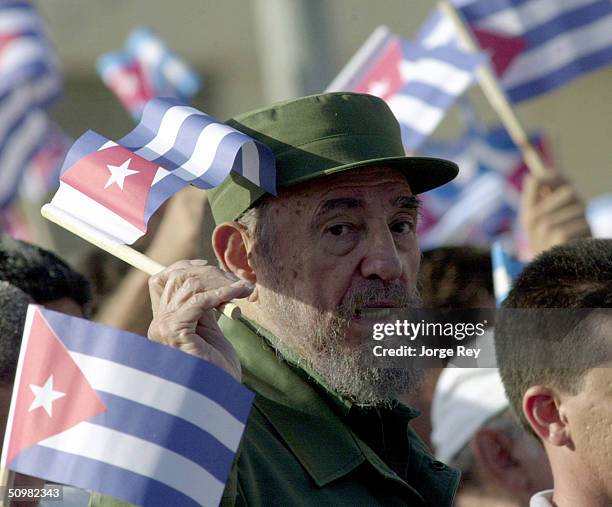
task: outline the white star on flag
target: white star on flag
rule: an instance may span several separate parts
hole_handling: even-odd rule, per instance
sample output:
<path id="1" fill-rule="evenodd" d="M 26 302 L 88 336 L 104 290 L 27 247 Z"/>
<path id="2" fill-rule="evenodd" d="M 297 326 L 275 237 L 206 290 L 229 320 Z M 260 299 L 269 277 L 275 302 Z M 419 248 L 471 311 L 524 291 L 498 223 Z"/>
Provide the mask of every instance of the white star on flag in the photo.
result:
<path id="1" fill-rule="evenodd" d="M 52 416 L 52 402 L 66 395 L 65 393 L 53 390 L 53 375 L 51 374 L 42 387 L 31 384 L 29 386 L 35 397 L 30 406 L 29 411 L 33 410 L 42 406 L 50 417 Z"/>
<path id="2" fill-rule="evenodd" d="M 118 186 L 122 191 L 125 179 L 128 176 L 139 173 L 139 171 L 131 170 L 128 168 L 131 158 L 129 158 L 123 163 L 119 166 L 107 165 L 107 167 L 111 173 L 104 187 L 106 189 L 115 182 Z"/>

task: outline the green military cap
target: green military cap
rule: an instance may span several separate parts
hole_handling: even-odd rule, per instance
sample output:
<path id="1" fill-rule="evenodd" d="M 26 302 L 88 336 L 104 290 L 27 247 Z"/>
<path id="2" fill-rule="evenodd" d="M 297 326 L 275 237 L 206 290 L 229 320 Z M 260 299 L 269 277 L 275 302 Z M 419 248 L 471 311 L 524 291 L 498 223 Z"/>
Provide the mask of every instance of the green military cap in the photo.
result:
<path id="1" fill-rule="evenodd" d="M 365 166 L 381 166 L 397 168 L 403 172 L 414 195 L 437 187 L 453 179 L 458 174 L 458 166 L 452 162 L 440 159 L 406 156 L 402 143 L 399 124 L 385 102 L 379 98 L 372 95 L 342 92 L 309 96 L 284 102 L 235 117 L 225 123 L 265 144 L 271 149 L 276 161 L 277 188 L 298 184 L 311 179 Z M 235 220 L 267 193 L 234 171 L 221 184 L 209 191 L 209 203 L 216 223 Z"/>

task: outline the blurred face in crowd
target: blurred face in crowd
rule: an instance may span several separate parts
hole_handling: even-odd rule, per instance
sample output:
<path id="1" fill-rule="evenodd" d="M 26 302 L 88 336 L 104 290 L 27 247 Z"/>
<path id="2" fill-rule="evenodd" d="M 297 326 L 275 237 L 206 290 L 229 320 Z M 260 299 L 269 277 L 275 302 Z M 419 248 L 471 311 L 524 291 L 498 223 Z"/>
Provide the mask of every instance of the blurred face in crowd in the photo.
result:
<path id="1" fill-rule="evenodd" d="M 417 373 L 408 371 L 382 371 L 360 365 L 363 354 L 371 354 L 372 324 L 389 319 L 398 308 L 417 305 L 416 284 L 420 256 L 416 234 L 418 204 L 404 176 L 398 171 L 386 168 L 366 168 L 315 180 L 286 191 L 268 204 L 269 234 L 263 234 L 268 244 L 255 248 L 254 264 L 257 276 L 259 321 L 279 338 L 278 350 L 298 356 L 322 376 L 331 387 L 361 403 L 375 403 L 394 396 L 416 380 Z"/>

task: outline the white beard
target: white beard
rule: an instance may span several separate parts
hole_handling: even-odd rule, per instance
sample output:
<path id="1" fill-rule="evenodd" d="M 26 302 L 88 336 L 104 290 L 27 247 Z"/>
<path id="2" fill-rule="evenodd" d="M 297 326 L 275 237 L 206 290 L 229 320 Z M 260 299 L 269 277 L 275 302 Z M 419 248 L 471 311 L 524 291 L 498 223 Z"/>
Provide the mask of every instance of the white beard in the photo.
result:
<path id="1" fill-rule="evenodd" d="M 372 357 L 371 336 L 365 337 L 357 346 L 346 344 L 346 333 L 356 309 L 378 300 L 393 300 L 399 307 L 419 306 L 419 297 L 415 294 L 409 294 L 399 283 L 390 285 L 375 281 L 366 281 L 359 287 L 352 287 L 336 312 L 323 311 L 272 288 L 260 292 L 261 307 L 269 321 L 273 322 L 278 342 L 274 344 L 279 354 L 307 367 L 320 376 L 327 387 L 358 405 L 377 405 L 392 402 L 401 394 L 413 392 L 421 385 L 423 370 L 414 368 L 391 369 L 368 366 L 368 360 Z"/>

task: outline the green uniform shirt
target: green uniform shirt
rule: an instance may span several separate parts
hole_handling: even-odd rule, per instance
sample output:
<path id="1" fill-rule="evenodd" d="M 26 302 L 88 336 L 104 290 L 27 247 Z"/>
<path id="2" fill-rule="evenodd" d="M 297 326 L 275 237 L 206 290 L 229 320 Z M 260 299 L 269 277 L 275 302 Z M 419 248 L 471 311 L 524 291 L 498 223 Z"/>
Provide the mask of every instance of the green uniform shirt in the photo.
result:
<path id="1" fill-rule="evenodd" d="M 219 323 L 226 337 L 232 342 L 241 360 L 244 384 L 257 394 L 235 462 L 223 496 L 221 506 L 397 506 L 401 505 L 442 507 L 450 506 L 459 480 L 458 473 L 434 459 L 407 423 L 418 413 L 400 404 L 392 408 L 365 410 L 333 395 L 302 370 L 291 366 L 279 358 L 269 343 L 274 340 L 266 331 L 245 320 L 235 321 L 222 317 Z M 127 504 L 94 493 L 89 506 L 119 507 Z"/>

